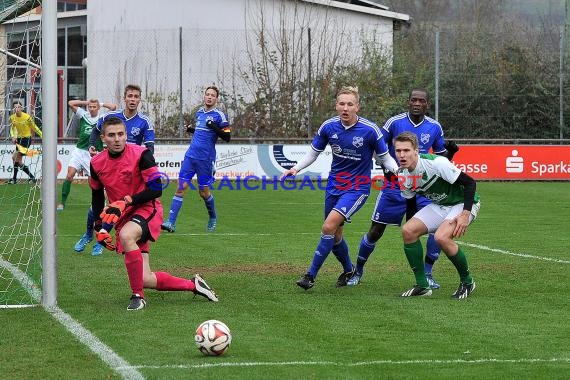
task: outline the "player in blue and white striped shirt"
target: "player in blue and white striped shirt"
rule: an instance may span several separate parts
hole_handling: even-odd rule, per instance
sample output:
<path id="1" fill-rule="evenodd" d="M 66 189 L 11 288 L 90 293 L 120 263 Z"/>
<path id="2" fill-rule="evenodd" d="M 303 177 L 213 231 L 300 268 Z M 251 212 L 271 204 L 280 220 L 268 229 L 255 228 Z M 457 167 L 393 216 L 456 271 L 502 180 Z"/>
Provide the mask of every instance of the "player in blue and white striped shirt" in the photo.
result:
<path id="1" fill-rule="evenodd" d="M 190 184 L 195 174 L 197 176 L 199 187 L 198 191 L 200 196 L 204 201 L 209 216 L 207 227 L 207 232 L 213 232 L 217 224 L 217 217 L 213 194 L 209 191 L 213 180 L 213 167 L 216 157 L 215 145 L 219 137 L 228 143 L 231 138 L 231 131 L 227 116 L 216 107 L 220 91 L 214 86 L 208 86 L 204 93 L 204 105 L 196 112 L 196 127 L 188 127 L 186 131 L 194 133 L 192 140 L 183 160 L 179 176 L 179 186 L 173 197 L 168 218 L 162 225 L 162 229 L 172 233 L 176 231 L 176 221 L 183 202 L 184 193 Z"/>
<path id="2" fill-rule="evenodd" d="M 359 108 L 359 93 L 356 87 L 344 87 L 336 95 L 336 110 L 339 116 L 329 119 L 322 124 L 314 138 L 310 150 L 302 160 L 290 169 L 284 172 L 281 177 L 294 176 L 300 171 L 314 162 L 327 145 L 331 146 L 333 157 L 325 194 L 324 221 L 321 231 L 321 238 L 314 252 L 313 261 L 307 272 L 295 283 L 306 290 L 314 286 L 316 276 L 331 250 L 343 266 L 343 271 L 336 283 L 336 287 L 345 286 L 348 279 L 354 274 L 354 267 L 349 257 L 347 245 L 343 237 L 343 227 L 345 222 L 350 222 L 351 217 L 364 205 L 369 195 L 371 184 L 371 172 L 374 153 L 387 170 L 397 170 L 397 163 L 389 154 L 381 132 L 377 125 L 370 121 L 357 115 Z"/>

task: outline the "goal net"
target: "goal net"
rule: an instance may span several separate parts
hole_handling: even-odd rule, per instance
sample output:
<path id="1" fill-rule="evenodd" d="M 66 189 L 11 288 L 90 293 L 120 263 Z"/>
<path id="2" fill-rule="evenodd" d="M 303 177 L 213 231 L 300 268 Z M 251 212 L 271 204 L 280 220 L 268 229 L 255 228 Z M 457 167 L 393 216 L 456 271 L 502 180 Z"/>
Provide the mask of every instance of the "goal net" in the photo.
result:
<path id="1" fill-rule="evenodd" d="M 42 211 L 40 187 L 41 177 L 41 139 L 32 133 L 31 143 L 29 147 L 15 145 L 12 132 L 29 114 L 36 125 L 41 129 L 41 84 L 39 79 L 41 30 L 41 19 L 34 9 L 40 4 L 40 0 L 4 0 L 0 5 L 0 73 L 0 94 L 3 100 L 3 105 L 0 117 L 0 203 L 2 210 L 0 214 L 0 307 L 20 307 L 39 304 L 41 292 L 42 256 Z M 23 114 L 17 115 L 14 109 L 14 103 L 20 104 Z M 15 166 L 14 153 L 15 149 L 19 150 Z M 10 115 L 16 115 L 16 119 L 11 120 Z"/>

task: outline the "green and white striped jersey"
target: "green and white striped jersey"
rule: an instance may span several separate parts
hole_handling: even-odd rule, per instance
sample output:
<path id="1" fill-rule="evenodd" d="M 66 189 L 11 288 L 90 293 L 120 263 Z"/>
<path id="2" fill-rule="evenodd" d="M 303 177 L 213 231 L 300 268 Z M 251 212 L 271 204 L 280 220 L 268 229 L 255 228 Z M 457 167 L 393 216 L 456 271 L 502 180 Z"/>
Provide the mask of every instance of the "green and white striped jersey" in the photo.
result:
<path id="1" fill-rule="evenodd" d="M 447 158 L 432 154 L 420 154 L 418 162 L 415 169 L 412 172 L 407 169 L 400 169 L 398 175 L 405 178 L 403 184 L 401 193 L 404 198 L 410 199 L 417 193 L 429 199 L 434 203 L 439 205 L 448 206 L 459 204 L 464 202 L 464 186 L 455 183 L 461 172 L 462 171 L 452 164 Z M 475 203 L 479 202 L 480 196 L 475 192 Z"/>

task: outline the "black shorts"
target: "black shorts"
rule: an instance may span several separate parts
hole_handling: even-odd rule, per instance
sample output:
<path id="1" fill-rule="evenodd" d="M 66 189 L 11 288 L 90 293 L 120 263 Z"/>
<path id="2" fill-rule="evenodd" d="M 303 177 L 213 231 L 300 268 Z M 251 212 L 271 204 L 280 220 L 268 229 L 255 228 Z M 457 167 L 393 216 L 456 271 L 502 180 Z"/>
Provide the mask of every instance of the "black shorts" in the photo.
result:
<path id="1" fill-rule="evenodd" d="M 16 143 L 26 149 L 30 147 L 31 143 L 31 137 L 21 137 L 23 138 L 18 138 L 16 139 Z M 16 152 L 22 156 L 24 156 L 27 154 L 19 152 L 17 148 L 16 147 Z"/>
<path id="2" fill-rule="evenodd" d="M 151 235 L 149 230 L 148 221 L 143 217 L 137 214 L 135 214 L 131 219 L 131 221 L 137 224 L 141 227 L 142 231 L 141 238 L 136 242 L 139 243 L 145 242 L 149 240 L 154 241 L 154 240 Z"/>

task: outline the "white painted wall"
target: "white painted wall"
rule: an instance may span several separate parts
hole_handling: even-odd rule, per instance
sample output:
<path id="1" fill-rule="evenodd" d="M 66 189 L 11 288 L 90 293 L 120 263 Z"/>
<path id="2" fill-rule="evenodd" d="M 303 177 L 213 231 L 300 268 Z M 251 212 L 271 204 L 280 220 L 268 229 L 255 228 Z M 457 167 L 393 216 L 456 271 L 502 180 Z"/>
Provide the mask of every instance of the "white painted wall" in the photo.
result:
<path id="1" fill-rule="evenodd" d="M 254 34 L 264 24 L 267 30 L 283 29 L 300 34 L 299 43 L 306 44 L 306 28 L 311 27 L 314 45 L 320 40 L 333 47 L 332 41 L 341 41 L 343 56 L 348 59 L 361 52 L 358 42 L 360 30 L 364 29 L 375 32 L 378 43 L 391 55 L 393 19 L 298 1 L 284 0 L 89 0 L 87 29 L 88 33 L 88 62 L 87 93 L 89 97 L 119 102 L 125 85 L 129 83 L 139 84 L 143 89 L 143 97 L 148 97 L 151 92 L 166 94 L 178 91 L 179 79 L 179 28 L 182 27 L 183 49 L 183 97 L 189 109 L 200 102 L 203 87 L 209 83 L 240 88 L 244 85 L 235 74 L 237 67 L 242 69 L 248 65 L 247 47 L 253 49 L 256 45 Z M 313 62 L 327 59 L 327 48 L 317 49 L 313 47 Z M 306 64 L 306 54 L 298 59 L 298 64 Z M 280 46 L 278 41 L 273 41 L 276 47 Z M 272 38 L 271 33 L 267 33 L 266 38 Z"/>

